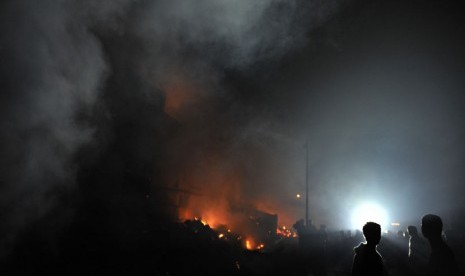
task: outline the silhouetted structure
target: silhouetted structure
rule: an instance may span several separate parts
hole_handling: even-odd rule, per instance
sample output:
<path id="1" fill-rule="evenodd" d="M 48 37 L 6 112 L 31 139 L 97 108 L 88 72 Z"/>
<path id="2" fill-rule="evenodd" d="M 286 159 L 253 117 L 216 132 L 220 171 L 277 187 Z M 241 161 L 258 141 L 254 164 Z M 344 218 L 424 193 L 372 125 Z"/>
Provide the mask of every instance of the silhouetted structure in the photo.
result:
<path id="1" fill-rule="evenodd" d="M 441 219 L 438 215 L 428 214 L 423 216 L 421 229 L 423 234 L 428 240 L 430 244 L 431 248 L 431 254 L 428 263 L 427 269 L 428 275 L 432 276 L 441 275 L 459 275 L 458 267 L 453 253 L 449 247 L 445 242 L 442 237 L 442 230 L 443 224 Z"/>
<path id="2" fill-rule="evenodd" d="M 376 247 L 379 243 L 381 239 L 381 228 L 379 224 L 372 222 L 367 222 L 363 228 L 363 233 L 366 239 L 366 243 L 361 243 L 358 247 L 354 248 L 355 254 L 353 262 L 352 271 L 351 275 L 354 276 L 370 275 L 371 276 L 384 275 L 388 275 L 384 265 L 382 257 L 376 249 Z"/>

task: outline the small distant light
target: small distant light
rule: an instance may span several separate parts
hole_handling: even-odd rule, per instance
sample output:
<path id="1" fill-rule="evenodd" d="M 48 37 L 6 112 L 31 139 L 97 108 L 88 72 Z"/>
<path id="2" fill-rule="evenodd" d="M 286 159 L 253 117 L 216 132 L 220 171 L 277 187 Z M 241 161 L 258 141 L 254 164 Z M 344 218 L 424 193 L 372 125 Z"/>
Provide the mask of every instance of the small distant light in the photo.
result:
<path id="1" fill-rule="evenodd" d="M 302 196 L 300 194 L 296 194 L 296 198 L 300 198 Z"/>
<path id="2" fill-rule="evenodd" d="M 400 223 L 398 222 L 395 222 L 391 223 L 391 226 L 400 226 Z"/>
<path id="3" fill-rule="evenodd" d="M 220 239 L 224 237 L 224 234 L 222 233 L 218 235 L 218 239 L 219 237 Z"/>
<path id="4" fill-rule="evenodd" d="M 227 229 L 227 232 L 230 233 L 232 231 L 229 229 Z"/>
<path id="5" fill-rule="evenodd" d="M 286 226 L 283 226 L 282 229 L 285 230 L 286 230 Z"/>

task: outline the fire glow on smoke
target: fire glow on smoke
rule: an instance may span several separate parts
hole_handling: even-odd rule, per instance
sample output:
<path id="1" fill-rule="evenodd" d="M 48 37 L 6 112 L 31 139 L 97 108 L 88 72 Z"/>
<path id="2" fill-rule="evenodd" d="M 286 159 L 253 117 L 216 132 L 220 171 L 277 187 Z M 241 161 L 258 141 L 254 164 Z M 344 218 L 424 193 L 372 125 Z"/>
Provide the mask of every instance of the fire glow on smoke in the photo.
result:
<path id="1" fill-rule="evenodd" d="M 170 116 L 180 122 L 175 144 L 177 150 L 171 156 L 173 161 L 170 167 L 170 174 L 165 178 L 171 191 L 175 191 L 173 198 L 173 204 L 176 208 L 179 221 L 198 220 L 213 229 L 220 229 L 224 232 L 218 232 L 218 239 L 225 239 L 225 229 L 241 235 L 244 247 L 253 250 L 262 250 L 265 246 L 264 240 L 268 237 L 294 237 L 290 230 L 278 227 L 278 221 L 292 226 L 293 220 L 269 194 L 266 198 L 261 194 L 247 192 L 246 185 L 250 185 L 246 176 L 247 170 L 244 166 L 244 161 L 233 152 L 226 152 L 225 146 L 216 140 L 217 133 L 206 132 L 202 132 L 202 127 L 206 122 L 199 123 L 193 113 L 206 108 L 210 111 L 214 109 L 208 99 L 202 91 L 202 85 L 185 77 L 173 78 L 173 80 L 162 85 L 165 96 L 164 110 Z"/>

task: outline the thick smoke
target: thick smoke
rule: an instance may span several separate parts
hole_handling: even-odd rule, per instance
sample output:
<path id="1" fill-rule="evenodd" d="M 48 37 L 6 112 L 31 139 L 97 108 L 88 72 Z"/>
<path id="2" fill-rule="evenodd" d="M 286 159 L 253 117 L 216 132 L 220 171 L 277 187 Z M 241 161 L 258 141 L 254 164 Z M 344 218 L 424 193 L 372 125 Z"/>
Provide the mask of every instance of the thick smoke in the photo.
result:
<path id="1" fill-rule="evenodd" d="M 263 210 L 273 213 L 279 212 L 290 197 L 295 196 L 292 191 L 281 198 L 275 195 L 281 194 L 288 181 L 300 181 L 302 177 L 295 177 L 294 170 L 289 170 L 286 153 L 288 143 L 297 144 L 284 136 L 273 124 L 267 110 L 242 103 L 242 93 L 255 93 L 246 88 L 234 87 L 225 75 L 233 71 L 239 74 L 254 74 L 257 68 L 273 68 L 272 64 L 293 50 L 299 49 L 308 42 L 309 31 L 318 26 L 334 10 L 336 1 L 322 3 L 311 1 L 262 1 L 258 2 L 202 1 L 191 4 L 187 1 L 180 5 L 167 0 L 153 4 L 155 8 L 144 11 L 134 32 L 148 40 L 155 63 L 150 70 L 157 86 L 166 93 L 167 103 L 173 102 L 170 114 L 182 123 L 184 131 L 174 141 L 172 148 L 173 164 L 170 168 L 177 167 L 167 182 L 200 191 L 207 197 L 216 197 L 219 203 L 200 198 L 193 204 L 198 206 L 200 201 L 215 209 L 217 204 L 223 207 L 226 200 L 232 206 L 254 205 Z"/>
<path id="2" fill-rule="evenodd" d="M 99 42 L 89 30 L 89 26 L 96 20 L 116 12 L 109 8 L 104 9 L 96 14 L 85 13 L 86 5 L 68 1 L 44 1 L 40 3 L 32 1 L 7 1 L 2 3 L 1 14 L 2 97 L 1 135 L 2 147 L 1 159 L 2 175 L 1 201 L 2 217 L 2 244 L 9 240 L 9 236 L 18 231 L 31 222 L 42 217 L 59 202 L 61 195 L 74 192 L 76 166 L 73 162 L 73 157 L 82 145 L 89 142 L 92 138 L 94 130 L 83 122 L 79 122 L 78 117 L 85 115 L 96 102 L 108 69 Z"/>
<path id="3" fill-rule="evenodd" d="M 113 148 L 127 148 L 131 153 L 122 157 L 131 159 L 127 163 L 145 163 L 148 157 L 160 159 L 145 166 L 173 164 L 173 174 L 178 174 L 188 165 L 202 163 L 206 155 L 213 153 L 218 156 L 221 169 L 231 163 L 234 171 L 244 155 L 237 154 L 233 145 L 241 145 L 243 154 L 254 145 L 255 131 L 264 136 L 262 119 L 255 119 L 258 125 L 245 123 L 261 111 L 243 112 L 234 88 L 224 81 L 224 70 L 242 71 L 253 70 L 256 65 L 275 61 L 306 43 L 309 31 L 326 19 L 337 6 L 335 1 L 109 1 L 68 1 L 6 1 L 1 4 L 1 81 L 2 85 L 1 150 L 2 185 L 1 189 L 2 247 L 11 242 L 15 234 L 59 207 L 64 210 L 57 220 L 65 224 L 73 207 L 72 200 L 80 189 L 76 176 L 84 162 L 87 167 L 106 163 L 111 170 L 114 163 L 103 161 Z M 137 112 L 145 108 L 159 114 L 166 111 L 184 126 L 173 136 L 161 136 L 164 131 L 159 120 L 150 116 L 140 117 Z M 169 139 L 161 144 L 173 146 L 167 153 L 150 152 L 142 145 L 138 148 L 120 144 L 151 140 L 152 133 L 159 136 L 152 140 Z M 78 154 L 89 145 L 95 150 L 91 159 L 101 158 L 95 162 Z M 148 124 L 160 128 L 155 132 L 145 131 Z M 138 138 L 126 138 L 128 132 L 134 132 Z M 92 169 L 94 173 L 82 178 L 86 181 L 99 169 Z M 171 109 L 167 110 L 168 103 L 172 103 Z M 168 102 L 156 102 L 161 98 Z M 235 134 L 250 129 L 244 134 Z"/>
<path id="4" fill-rule="evenodd" d="M 324 4 L 317 1 L 276 1 L 272 0 L 258 1 L 219 1 L 204 0 L 195 2 L 189 1 L 158 1 L 150 3 L 140 16 L 140 25 L 136 25 L 136 32 L 154 42 L 154 49 L 162 51 L 158 57 L 165 56 L 167 50 L 178 56 L 186 54 L 186 51 L 191 51 L 201 56 L 201 62 L 207 62 L 226 67 L 248 66 L 258 60 L 267 59 L 276 59 L 293 49 L 303 46 L 307 39 L 308 31 L 318 25 L 334 9 L 335 1 L 330 1 Z"/>

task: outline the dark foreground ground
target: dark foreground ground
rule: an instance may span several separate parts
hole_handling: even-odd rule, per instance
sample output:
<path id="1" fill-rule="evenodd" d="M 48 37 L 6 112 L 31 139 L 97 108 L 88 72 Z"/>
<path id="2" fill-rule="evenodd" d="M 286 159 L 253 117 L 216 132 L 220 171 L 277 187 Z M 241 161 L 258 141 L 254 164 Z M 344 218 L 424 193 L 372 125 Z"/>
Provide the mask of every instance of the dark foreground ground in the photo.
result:
<path id="1" fill-rule="evenodd" d="M 183 223 L 175 223 L 163 225 L 153 225 L 150 231 L 129 232 L 124 236 L 113 236 L 103 232 L 93 232 L 82 229 L 71 229 L 60 237 L 49 237 L 32 233 L 28 233 L 1 263 L 1 275 L 350 275 L 353 249 L 363 239 L 359 232 L 350 236 L 345 232 L 331 232 L 324 235 L 316 235 L 299 246 L 299 238 L 283 238 L 277 237 L 267 243 L 264 249 L 252 251 L 244 249 L 244 241 L 241 236 L 234 234 L 227 234 L 219 239 L 217 232 L 197 222 L 190 221 Z M 378 248 L 384 258 L 391 275 L 410 275 L 407 259 L 408 239 L 398 234 L 385 234 Z M 448 242 L 454 250 L 459 264 L 464 262 L 464 244 L 461 236 L 451 233 Z"/>

